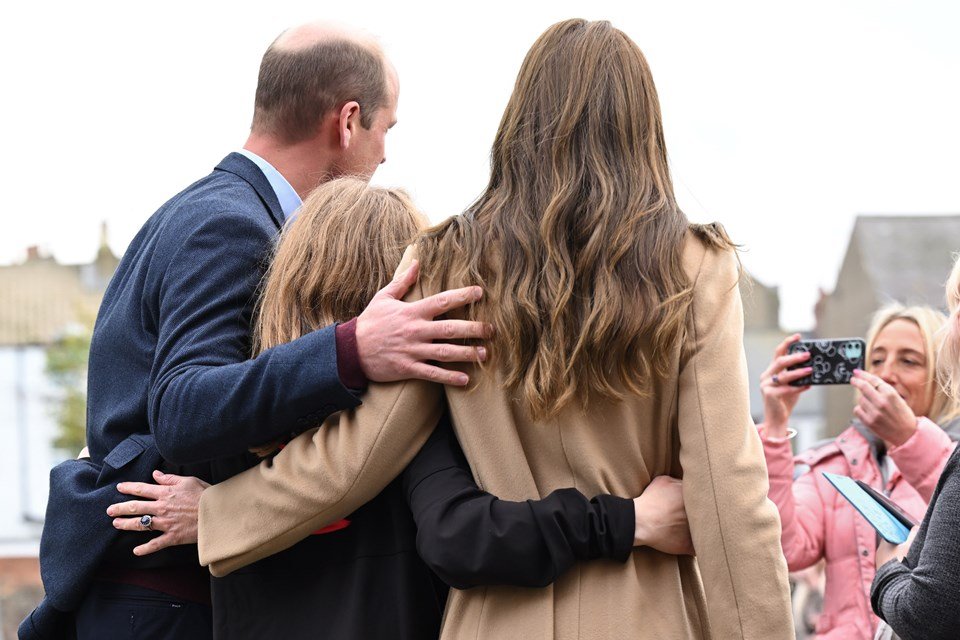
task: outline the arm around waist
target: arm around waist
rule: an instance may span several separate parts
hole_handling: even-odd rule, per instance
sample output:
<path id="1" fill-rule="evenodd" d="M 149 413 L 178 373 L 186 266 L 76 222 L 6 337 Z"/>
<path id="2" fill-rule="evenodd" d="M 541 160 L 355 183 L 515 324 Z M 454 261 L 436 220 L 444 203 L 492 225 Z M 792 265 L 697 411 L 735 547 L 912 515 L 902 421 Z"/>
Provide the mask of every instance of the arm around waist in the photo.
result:
<path id="1" fill-rule="evenodd" d="M 461 589 L 487 584 L 540 587 L 550 584 L 577 561 L 606 557 L 624 561 L 631 551 L 635 529 L 633 500 L 602 495 L 590 500 L 574 489 L 559 489 L 543 499 L 514 502 L 502 500 L 480 489 L 475 482 L 448 420 L 444 418 L 425 445 L 404 473 L 404 488 L 417 525 L 417 549 L 424 561 L 449 585 Z"/>

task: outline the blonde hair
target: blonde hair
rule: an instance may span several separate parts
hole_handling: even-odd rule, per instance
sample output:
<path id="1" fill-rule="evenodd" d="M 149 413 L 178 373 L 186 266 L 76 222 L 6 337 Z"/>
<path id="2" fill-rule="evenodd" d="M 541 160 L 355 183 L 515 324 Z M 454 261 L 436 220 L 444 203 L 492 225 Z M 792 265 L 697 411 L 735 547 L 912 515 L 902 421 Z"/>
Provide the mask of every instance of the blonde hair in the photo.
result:
<path id="1" fill-rule="evenodd" d="M 955 257 L 955 261 L 945 288 L 945 295 L 949 316 L 942 330 L 940 349 L 938 355 L 938 369 L 942 391 L 956 400 L 960 400 L 960 252 Z"/>
<path id="2" fill-rule="evenodd" d="M 426 225 L 426 219 L 417 210 L 406 193 L 400 190 L 374 187 L 357 178 L 340 178 L 321 185 L 304 202 L 296 219 L 283 230 L 271 264 L 266 275 L 256 310 L 253 337 L 253 354 L 290 341 L 334 321 L 345 321 L 360 314 L 377 291 L 390 281 L 405 249 Z"/>
<path id="3" fill-rule="evenodd" d="M 493 143 L 489 186 L 468 210 L 427 232 L 419 245 L 424 274 L 437 274 L 440 286 L 478 284 L 485 288 L 485 298 L 467 312 L 469 317 L 490 321 L 498 330 L 490 349 L 511 393 L 517 396 L 534 419 L 546 419 L 573 402 L 585 407 L 593 397 L 619 401 L 626 392 L 647 394 L 652 376 L 668 374 L 672 356 L 683 335 L 692 291 L 682 265 L 682 244 L 690 225 L 675 201 L 664 138 L 659 101 L 650 68 L 637 44 L 606 21 L 567 20 L 549 27 L 532 46 L 523 63 Z M 710 245 L 729 249 L 733 245 L 719 227 L 696 228 Z"/>
<path id="4" fill-rule="evenodd" d="M 883 307 L 874 314 L 867 335 L 867 361 L 869 362 L 877 337 L 884 328 L 896 320 L 907 320 L 918 327 L 924 347 L 926 374 L 930 407 L 927 417 L 938 424 L 942 424 L 960 416 L 960 404 L 952 397 L 944 392 L 941 370 L 938 364 L 941 353 L 942 330 L 946 319 L 942 312 L 927 306 L 906 306 L 896 303 L 892 303 Z"/>

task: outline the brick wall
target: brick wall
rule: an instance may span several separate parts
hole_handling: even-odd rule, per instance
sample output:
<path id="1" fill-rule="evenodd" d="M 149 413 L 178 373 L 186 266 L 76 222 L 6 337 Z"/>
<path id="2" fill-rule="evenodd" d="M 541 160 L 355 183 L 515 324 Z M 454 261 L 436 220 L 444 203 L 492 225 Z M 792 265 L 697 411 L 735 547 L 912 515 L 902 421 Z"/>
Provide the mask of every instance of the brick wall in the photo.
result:
<path id="1" fill-rule="evenodd" d="M 43 595 L 38 559 L 34 558 L 0 558 L 0 640 L 13 640 L 17 638 L 16 631 L 20 622 L 39 602 Z"/>

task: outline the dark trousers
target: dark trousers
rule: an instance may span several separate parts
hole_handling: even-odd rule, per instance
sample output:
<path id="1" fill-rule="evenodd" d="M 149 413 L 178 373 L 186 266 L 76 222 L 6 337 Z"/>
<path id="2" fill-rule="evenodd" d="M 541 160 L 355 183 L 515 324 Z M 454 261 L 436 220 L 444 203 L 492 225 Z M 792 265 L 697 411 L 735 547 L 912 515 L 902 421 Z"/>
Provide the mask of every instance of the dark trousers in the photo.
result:
<path id="1" fill-rule="evenodd" d="M 209 606 L 179 599 L 160 592 L 132 585 L 98 581 L 94 583 L 75 614 L 77 634 L 77 640 L 129 639 L 134 640 L 210 640 L 212 636 L 212 623 L 211 610 Z"/>

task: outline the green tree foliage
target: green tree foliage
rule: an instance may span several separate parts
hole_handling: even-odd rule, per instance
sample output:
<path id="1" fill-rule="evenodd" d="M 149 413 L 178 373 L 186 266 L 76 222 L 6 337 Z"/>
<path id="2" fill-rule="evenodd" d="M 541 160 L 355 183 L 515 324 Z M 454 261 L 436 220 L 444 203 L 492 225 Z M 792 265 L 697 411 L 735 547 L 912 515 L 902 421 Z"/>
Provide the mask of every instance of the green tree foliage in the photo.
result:
<path id="1" fill-rule="evenodd" d="M 46 373 L 59 392 L 53 408 L 60 432 L 53 445 L 76 455 L 85 445 L 86 411 L 86 379 L 88 358 L 92 333 L 92 323 L 84 322 L 73 326 L 48 347 L 46 353 Z"/>

